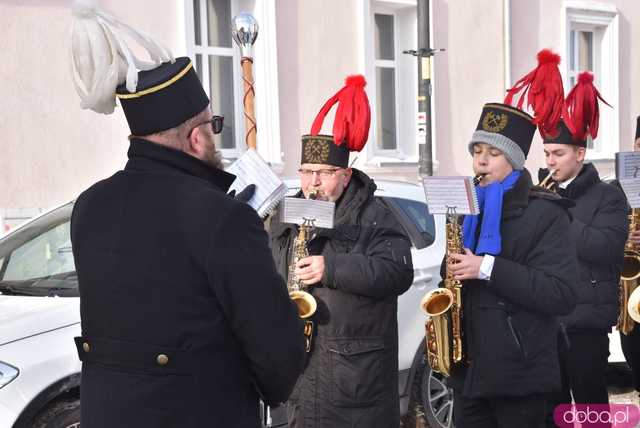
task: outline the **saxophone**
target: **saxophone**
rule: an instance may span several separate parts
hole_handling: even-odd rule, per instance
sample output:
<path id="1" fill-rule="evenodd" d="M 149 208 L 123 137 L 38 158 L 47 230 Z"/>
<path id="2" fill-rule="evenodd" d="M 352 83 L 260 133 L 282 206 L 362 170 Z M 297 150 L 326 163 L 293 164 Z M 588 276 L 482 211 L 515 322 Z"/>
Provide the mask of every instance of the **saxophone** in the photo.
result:
<path id="1" fill-rule="evenodd" d="M 548 175 L 541 181 L 536 186 L 555 193 L 557 190 L 558 183 L 553 179 L 553 174 L 554 174 L 556 170 L 550 170 Z"/>
<path id="2" fill-rule="evenodd" d="M 432 369 L 445 376 L 450 376 L 452 366 L 459 363 L 463 360 L 462 325 L 463 312 L 462 299 L 462 281 L 454 279 L 452 272 L 447 268 L 443 286 L 427 293 L 422 299 L 420 305 L 422 309 L 429 317 L 425 324 L 426 336 L 426 357 Z M 447 264 L 452 263 L 451 254 L 463 254 L 462 231 L 456 214 L 450 211 L 447 215 L 446 230 L 446 252 Z M 474 184 L 478 185 L 483 177 L 482 173 L 474 176 Z"/>
<path id="3" fill-rule="evenodd" d="M 304 320 L 305 350 L 309 353 L 311 346 L 311 339 L 313 331 L 313 321 L 306 319 L 313 315 L 317 308 L 317 303 L 315 299 L 307 290 L 307 288 L 298 277 L 294 273 L 298 261 L 310 255 L 309 254 L 307 247 L 313 228 L 313 220 L 305 219 L 302 225 L 300 225 L 298 235 L 294 238 L 288 271 L 287 286 L 290 298 L 293 300 L 297 307 L 299 317 Z M 309 199 L 315 199 L 318 191 L 312 190 L 309 195 Z"/>
<path id="4" fill-rule="evenodd" d="M 627 335 L 633 330 L 635 323 L 629 312 L 628 305 L 632 293 L 637 289 L 640 276 L 640 252 L 630 240 L 625 245 L 624 258 L 622 271 L 620 279 L 620 305 L 619 316 L 617 324 L 617 329 L 624 334 Z M 636 231 L 640 225 L 640 208 L 633 208 L 629 217 L 629 231 Z"/>

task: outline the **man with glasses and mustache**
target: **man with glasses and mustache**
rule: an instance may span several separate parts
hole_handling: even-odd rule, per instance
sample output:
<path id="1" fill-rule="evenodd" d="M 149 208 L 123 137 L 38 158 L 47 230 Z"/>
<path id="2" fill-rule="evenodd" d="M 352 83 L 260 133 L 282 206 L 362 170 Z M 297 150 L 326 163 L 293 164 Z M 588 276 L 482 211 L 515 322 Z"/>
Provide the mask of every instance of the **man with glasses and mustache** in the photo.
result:
<path id="1" fill-rule="evenodd" d="M 212 114 L 209 101 L 189 58 L 182 57 L 138 73 L 137 88 L 131 92 L 124 83 L 106 93 L 117 94 L 131 131 L 128 161 L 124 169 L 90 187 L 77 198 L 72 216 L 71 233 L 81 297 L 82 337 L 75 338 L 78 354 L 82 361 L 81 418 L 82 428 L 144 427 L 162 428 L 189 427 L 259 427 L 258 397 L 270 405 L 286 401 L 303 367 L 305 351 L 303 326 L 281 276 L 276 271 L 262 222 L 252 207 L 225 194 L 235 177 L 223 171 L 214 139 L 222 130 L 223 118 Z"/>
<path id="2" fill-rule="evenodd" d="M 319 200 L 336 202 L 334 229 L 317 229 L 308 244 L 309 256 L 298 261 L 294 274 L 309 288 L 319 305 L 313 317 L 314 335 L 306 367 L 287 404 L 289 427 L 397 427 L 399 423 L 397 297 L 407 290 L 412 283 L 413 273 L 409 241 L 392 213 L 381 200 L 374 197 L 376 186 L 372 179 L 361 171 L 349 167 L 349 152 L 361 150 L 368 137 L 370 118 L 369 106 L 362 76 L 352 76 L 347 79 L 346 86 L 326 103 L 315 120 L 310 135 L 302 136 L 302 156 L 300 170 L 301 190 L 296 197 L 307 198 L 313 191 Z M 290 224 L 276 223 L 271 225 L 271 246 L 278 270 L 286 279 L 297 227 Z M 338 103 L 332 135 L 320 135 L 323 119 L 334 103 Z"/>

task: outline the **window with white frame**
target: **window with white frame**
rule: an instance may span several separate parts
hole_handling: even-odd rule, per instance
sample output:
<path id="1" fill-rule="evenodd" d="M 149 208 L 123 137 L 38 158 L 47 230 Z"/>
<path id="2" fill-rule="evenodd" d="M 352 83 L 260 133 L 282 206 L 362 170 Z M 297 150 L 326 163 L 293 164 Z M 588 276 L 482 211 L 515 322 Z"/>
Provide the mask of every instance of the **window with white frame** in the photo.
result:
<path id="1" fill-rule="evenodd" d="M 396 53 L 395 46 L 395 15 L 391 14 L 375 13 L 374 18 L 375 65 L 376 77 L 376 145 L 378 150 L 397 150 L 396 96 L 396 64 L 395 57 Z"/>
<path id="2" fill-rule="evenodd" d="M 566 39 L 565 50 L 565 82 L 567 94 L 576 83 L 578 74 L 584 71 L 591 71 L 594 75 L 594 82 L 603 97 L 614 108 L 601 104 L 599 130 L 597 139 L 593 142 L 589 137 L 587 157 L 591 159 L 612 159 L 619 148 L 619 95 L 618 76 L 619 72 L 618 57 L 619 44 L 618 35 L 618 16 L 617 11 L 613 5 L 579 1 L 566 2 L 564 11 L 566 28 L 565 35 Z"/>
<path id="3" fill-rule="evenodd" d="M 237 141 L 242 141 L 236 137 L 243 134 L 243 124 L 239 117 L 242 111 L 238 88 L 240 76 L 237 64 L 238 60 L 231 33 L 231 22 L 234 15 L 233 4 L 232 0 L 187 0 L 187 14 L 188 42 L 190 55 L 194 58 L 196 71 L 211 101 L 211 107 L 214 114 L 224 116 L 224 127 L 219 139 L 221 152 L 225 158 L 236 158 L 243 147 L 237 147 Z"/>
<path id="4" fill-rule="evenodd" d="M 369 76 L 369 93 L 372 103 L 372 143 L 368 148 L 369 159 L 377 163 L 392 162 L 417 162 L 417 147 L 415 127 L 415 120 L 417 113 L 417 67 L 415 57 L 401 53 L 404 50 L 416 48 L 417 14 L 416 6 L 410 2 L 388 0 L 386 1 L 372 1 L 369 18 L 370 31 L 364 30 L 370 42 L 369 54 L 366 58 L 366 69 Z"/>

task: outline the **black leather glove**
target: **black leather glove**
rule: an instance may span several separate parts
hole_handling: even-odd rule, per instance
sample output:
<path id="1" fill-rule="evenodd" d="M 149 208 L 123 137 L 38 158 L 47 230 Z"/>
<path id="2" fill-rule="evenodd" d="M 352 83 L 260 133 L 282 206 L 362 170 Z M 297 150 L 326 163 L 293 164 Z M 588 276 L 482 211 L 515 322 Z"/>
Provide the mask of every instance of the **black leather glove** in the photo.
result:
<path id="1" fill-rule="evenodd" d="M 241 202 L 247 203 L 254 195 L 256 190 L 256 184 L 250 184 L 243 189 L 243 190 L 236 194 L 235 190 L 230 191 L 227 195 Z"/>

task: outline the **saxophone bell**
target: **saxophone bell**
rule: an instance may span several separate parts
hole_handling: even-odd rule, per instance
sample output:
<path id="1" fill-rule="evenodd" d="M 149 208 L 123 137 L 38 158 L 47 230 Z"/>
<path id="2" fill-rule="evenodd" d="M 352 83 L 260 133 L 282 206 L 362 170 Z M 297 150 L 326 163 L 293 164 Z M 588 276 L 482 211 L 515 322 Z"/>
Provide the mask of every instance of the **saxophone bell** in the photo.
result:
<path id="1" fill-rule="evenodd" d="M 627 305 L 627 309 L 628 315 L 633 321 L 640 323 L 640 288 L 636 288 L 630 295 L 628 299 Z"/>
<path id="2" fill-rule="evenodd" d="M 425 314 L 431 317 L 442 315 L 448 311 L 453 303 L 454 299 L 453 293 L 448 288 L 437 288 L 425 294 L 421 300 L 420 306 Z"/>
<path id="3" fill-rule="evenodd" d="M 289 297 L 293 300 L 296 305 L 298 310 L 298 314 L 301 319 L 305 319 L 311 317 L 315 312 L 317 308 L 317 303 L 314 297 L 310 294 L 304 291 L 300 290 L 293 290 L 289 292 Z"/>

